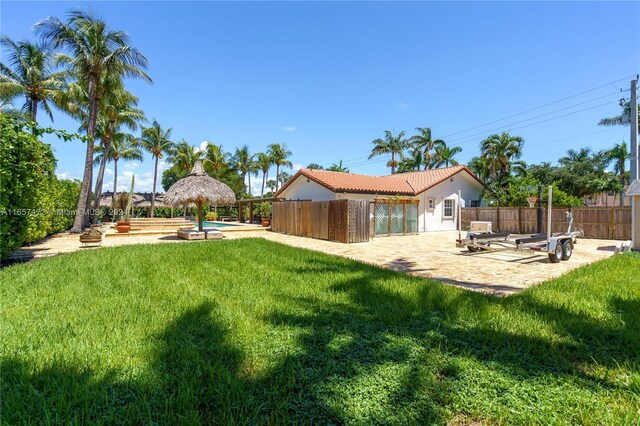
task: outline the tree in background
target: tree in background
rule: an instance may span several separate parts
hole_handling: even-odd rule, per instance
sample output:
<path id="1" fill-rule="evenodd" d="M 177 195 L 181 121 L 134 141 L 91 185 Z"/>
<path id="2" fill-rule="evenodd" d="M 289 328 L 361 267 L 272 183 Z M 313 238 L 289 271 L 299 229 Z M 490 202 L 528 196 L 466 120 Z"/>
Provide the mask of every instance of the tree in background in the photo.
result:
<path id="1" fill-rule="evenodd" d="M 398 171 L 402 173 L 406 172 L 415 171 L 419 171 L 421 166 L 425 163 L 424 159 L 424 155 L 422 149 L 415 147 L 410 150 L 409 155 L 404 157 L 400 162 L 398 166 Z"/>
<path id="2" fill-rule="evenodd" d="M 236 148 L 231 160 L 231 166 L 238 172 L 243 183 L 243 192 L 247 194 L 251 195 L 250 184 L 250 176 L 256 169 L 254 158 L 254 155 L 251 154 L 247 145 L 244 145 L 240 148 Z M 246 181 L 248 175 L 248 185 Z"/>
<path id="3" fill-rule="evenodd" d="M 499 187 L 503 187 L 506 183 L 505 179 L 510 175 L 512 162 L 521 158 L 524 144 L 524 139 L 518 136 L 512 136 L 506 131 L 501 134 L 494 134 L 485 139 L 480 143 L 481 155 L 488 162 L 490 171 L 490 175 Z"/>
<path id="4" fill-rule="evenodd" d="M 268 180 L 266 183 L 266 187 L 271 191 L 269 192 L 275 193 L 277 188 L 277 184 L 276 180 L 272 179 L 273 180 Z"/>
<path id="5" fill-rule="evenodd" d="M 446 145 L 444 141 L 439 139 L 435 140 L 432 139 L 432 133 L 430 127 L 420 128 L 422 127 L 417 127 L 418 134 L 415 135 L 409 138 L 409 146 L 421 152 L 423 156 L 419 157 L 416 152 L 411 153 L 414 161 L 421 158 L 425 170 L 435 167 L 437 151 L 436 150 L 437 147 Z M 418 170 L 420 165 L 419 164 L 416 170 Z"/>
<path id="6" fill-rule="evenodd" d="M 604 118 L 599 121 L 598 125 L 606 126 L 629 125 L 630 121 L 631 111 L 631 106 L 630 101 L 622 104 L 622 111 L 620 115 L 608 118 Z M 638 115 L 638 120 L 639 124 L 638 128 L 640 134 L 640 106 L 639 104 Z"/>
<path id="7" fill-rule="evenodd" d="M 347 167 L 343 166 L 343 163 L 341 159 L 338 164 L 333 164 L 329 167 L 326 169 L 329 171 L 340 172 L 345 173 L 349 173 L 349 169 Z"/>
<path id="8" fill-rule="evenodd" d="M 460 146 L 453 147 L 449 147 L 443 142 L 436 146 L 435 151 L 435 156 L 434 160 L 436 168 L 442 167 L 446 167 L 458 165 L 458 161 L 454 157 L 463 150 Z"/>
<path id="9" fill-rule="evenodd" d="M 262 180 L 261 193 L 261 197 L 264 197 L 264 193 L 265 185 L 268 179 L 268 173 L 270 168 L 273 164 L 273 159 L 269 154 L 265 153 L 258 153 L 256 162 L 259 169 L 263 172 Z"/>
<path id="10" fill-rule="evenodd" d="M 152 125 L 149 127 L 142 127 L 142 132 L 141 137 L 138 142 L 145 150 L 151 153 L 154 160 L 154 175 L 152 196 L 151 205 L 151 217 L 154 217 L 155 199 L 157 183 L 157 179 L 158 161 L 163 157 L 165 153 L 170 153 L 174 147 L 174 143 L 171 141 L 172 127 L 164 131 L 161 126 L 154 118 Z"/>
<path id="11" fill-rule="evenodd" d="M 114 163 L 114 178 L 112 200 L 112 206 L 115 206 L 116 195 L 117 191 L 118 163 L 120 159 L 136 161 L 143 161 L 143 156 L 141 148 L 137 144 L 135 139 L 132 134 L 119 132 L 113 135 L 109 152 L 106 158 L 106 162 L 113 161 Z M 96 147 L 97 154 L 94 160 L 96 164 L 102 164 L 105 158 L 104 153 L 104 147 L 100 145 Z"/>
<path id="12" fill-rule="evenodd" d="M 21 109 L 27 113 L 33 121 L 37 121 L 37 113 L 40 106 L 44 109 L 50 119 L 54 120 L 49 103 L 62 88 L 64 84 L 63 73 L 53 71 L 52 57 L 53 53 L 49 46 L 26 41 L 16 42 L 3 35 L 0 42 L 8 51 L 7 62 L 0 62 L 0 98 L 6 101 L 11 101 L 14 97 L 23 96 L 27 99 Z"/>
<path id="13" fill-rule="evenodd" d="M 324 167 L 316 163 L 310 163 L 306 168 L 310 170 L 324 170 Z"/>
<path id="14" fill-rule="evenodd" d="M 100 146 L 105 153 L 110 151 L 114 135 L 124 126 L 133 131 L 137 130 L 139 123 L 145 121 L 146 119 L 143 111 L 137 108 L 138 98 L 124 89 L 123 85 L 119 84 L 106 94 L 102 100 L 103 104 L 100 109 L 96 129 L 96 136 L 100 138 Z M 94 209 L 96 212 L 93 216 L 93 223 L 96 223 L 98 216 L 98 211 L 102 190 L 106 162 L 101 162 L 96 180 L 94 203 Z"/>
<path id="15" fill-rule="evenodd" d="M 624 206 L 624 190 L 628 183 L 626 175 L 626 161 L 630 159 L 630 153 L 627 145 L 623 140 L 621 143 L 617 144 L 611 149 L 606 151 L 605 154 L 606 158 L 609 163 L 613 162 L 614 166 L 614 173 L 617 173 L 619 177 L 619 188 L 620 206 Z"/>
<path id="16" fill-rule="evenodd" d="M 46 42 L 52 42 L 54 47 L 67 50 L 68 54 L 58 53 L 57 62 L 66 67 L 86 91 L 88 99 L 87 143 L 82 186 L 72 232 L 81 232 L 84 226 L 84 212 L 90 201 L 95 130 L 98 116 L 99 100 L 105 93 L 104 82 L 110 80 L 111 76 L 141 78 L 150 82 L 150 78 L 143 71 L 147 66 L 147 59 L 136 49 L 129 44 L 128 35 L 121 31 L 114 31 L 109 28 L 105 21 L 82 11 L 74 10 L 69 13 L 69 19 L 65 24 L 57 18 L 50 17 L 36 24 L 36 28 Z"/>
<path id="17" fill-rule="evenodd" d="M 282 182 L 282 178 L 280 172 L 280 167 L 285 167 L 292 168 L 293 166 L 292 162 L 288 158 L 292 155 L 291 151 L 287 150 L 286 144 L 279 144 L 275 143 L 271 144 L 267 147 L 267 152 L 273 160 L 273 162 L 276 166 L 276 185 L 275 192 L 280 188 L 280 182 Z"/>
<path id="18" fill-rule="evenodd" d="M 203 160 L 203 164 L 205 168 L 211 170 L 214 178 L 219 179 L 221 174 L 227 166 L 227 157 L 223 149 L 222 145 L 218 145 L 208 142 L 205 151 Z"/>
<path id="19" fill-rule="evenodd" d="M 375 145 L 368 158 L 370 159 L 376 156 L 391 154 L 391 158 L 386 165 L 391 168 L 391 174 L 394 174 L 399 163 L 396 159 L 396 156 L 401 159 L 404 157 L 404 151 L 406 148 L 408 143 L 406 139 L 404 139 L 405 132 L 403 131 L 396 136 L 395 137 L 391 131 L 386 130 L 385 133 L 384 139 L 377 138 L 371 142 Z"/>
<path id="20" fill-rule="evenodd" d="M 197 161 L 202 159 L 203 155 L 202 151 L 196 149 L 186 141 L 183 139 L 180 141 L 167 151 L 168 155 L 167 160 L 168 163 L 173 165 L 183 176 L 186 176 L 193 168 Z M 185 203 L 183 207 L 183 214 L 186 218 L 186 214 L 188 205 Z"/>

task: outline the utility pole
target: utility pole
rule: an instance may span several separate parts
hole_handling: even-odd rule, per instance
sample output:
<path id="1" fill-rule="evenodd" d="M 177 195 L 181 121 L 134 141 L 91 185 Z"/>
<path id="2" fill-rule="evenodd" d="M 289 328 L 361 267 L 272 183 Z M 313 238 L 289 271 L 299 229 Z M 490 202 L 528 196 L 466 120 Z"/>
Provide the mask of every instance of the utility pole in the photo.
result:
<path id="1" fill-rule="evenodd" d="M 638 175 L 638 113 L 637 90 L 637 78 L 631 81 L 630 118 L 630 158 L 631 156 L 630 174 L 631 182 L 639 178 Z"/>

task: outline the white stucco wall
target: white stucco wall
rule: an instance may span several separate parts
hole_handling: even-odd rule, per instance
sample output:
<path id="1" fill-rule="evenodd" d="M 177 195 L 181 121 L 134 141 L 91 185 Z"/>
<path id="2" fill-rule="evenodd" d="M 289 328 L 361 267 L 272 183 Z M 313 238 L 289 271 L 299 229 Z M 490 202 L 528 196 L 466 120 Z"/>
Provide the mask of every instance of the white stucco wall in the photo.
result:
<path id="1" fill-rule="evenodd" d="M 288 200 L 303 200 L 324 201 L 336 199 L 336 194 L 328 189 L 304 176 L 298 176 L 283 192 L 280 196 L 281 197 Z"/>
<path id="2" fill-rule="evenodd" d="M 466 172 L 460 172 L 451 178 L 435 186 L 420 194 L 419 219 L 419 231 L 423 232 L 453 230 L 457 230 L 457 216 L 458 190 L 461 190 L 461 207 L 469 206 L 470 200 L 479 200 L 482 189 L 482 185 L 478 182 Z M 444 218 L 444 199 L 454 199 L 454 207 L 453 218 Z M 435 198 L 435 208 L 431 211 L 427 211 L 427 198 Z"/>
<path id="3" fill-rule="evenodd" d="M 466 172 L 460 172 L 451 178 L 418 195 L 420 202 L 418 210 L 418 232 L 457 230 L 458 189 L 461 191 L 461 201 L 462 207 L 469 205 L 469 200 L 479 200 L 483 186 Z M 335 193 L 309 179 L 304 176 L 298 176 L 280 196 L 288 200 L 303 200 L 324 201 L 337 199 L 372 200 L 383 195 L 343 193 Z M 443 218 L 444 204 L 444 199 L 455 199 L 453 218 Z M 427 211 L 427 198 L 435 198 L 435 207 L 433 211 Z"/>

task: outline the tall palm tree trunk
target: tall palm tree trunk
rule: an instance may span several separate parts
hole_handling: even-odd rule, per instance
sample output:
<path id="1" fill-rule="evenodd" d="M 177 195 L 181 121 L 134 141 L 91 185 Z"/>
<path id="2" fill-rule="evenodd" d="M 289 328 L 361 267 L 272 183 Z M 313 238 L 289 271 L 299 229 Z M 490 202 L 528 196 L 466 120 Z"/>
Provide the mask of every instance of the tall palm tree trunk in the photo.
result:
<path id="1" fill-rule="evenodd" d="M 392 157 L 391 162 L 391 174 L 395 174 L 395 151 L 392 150 L 391 153 Z"/>
<path id="2" fill-rule="evenodd" d="M 87 206 L 87 201 L 89 198 L 91 187 L 94 149 L 94 143 L 95 127 L 97 116 L 98 100 L 95 88 L 95 76 L 91 77 L 88 84 L 89 102 L 89 113 L 87 129 L 87 146 L 85 160 L 85 165 L 83 175 L 83 179 L 75 216 L 73 226 L 70 232 L 75 233 L 79 233 L 83 231 L 85 223 L 85 213 Z"/>
<path id="3" fill-rule="evenodd" d="M 115 221 L 116 217 L 116 203 L 117 183 L 118 169 L 117 167 L 118 159 L 116 156 L 114 159 L 114 181 L 112 199 L 112 205 L 113 221 Z"/>
<path id="4" fill-rule="evenodd" d="M 267 173 L 263 171 L 263 175 L 261 191 L 261 197 L 264 197 L 264 190 L 266 179 L 266 177 Z"/>
<path id="5" fill-rule="evenodd" d="M 94 215 L 92 215 L 92 222 L 93 224 L 97 223 L 98 215 L 98 210 L 100 207 L 100 202 L 102 190 L 104 175 L 109 151 L 110 153 L 111 141 L 113 132 L 110 131 L 104 141 L 103 149 L 103 157 L 98 171 L 98 175 L 96 181 L 95 193 L 94 206 Z"/>
<path id="6" fill-rule="evenodd" d="M 36 100 L 32 100 L 31 102 L 32 104 L 31 117 L 34 122 L 36 122 L 37 111 L 38 107 L 38 101 Z"/>
<path id="7" fill-rule="evenodd" d="M 152 197 L 151 204 L 151 210 L 150 217 L 153 218 L 154 216 L 156 188 L 157 180 L 158 156 L 155 156 L 154 176 L 153 187 Z"/>
<path id="8" fill-rule="evenodd" d="M 251 197 L 251 180 L 250 178 L 251 174 L 250 172 L 247 174 L 248 178 L 248 183 L 247 192 Z"/>
<path id="9" fill-rule="evenodd" d="M 278 163 L 276 166 L 276 192 L 278 191 L 279 187 L 279 182 L 280 178 L 279 167 L 280 167 Z"/>

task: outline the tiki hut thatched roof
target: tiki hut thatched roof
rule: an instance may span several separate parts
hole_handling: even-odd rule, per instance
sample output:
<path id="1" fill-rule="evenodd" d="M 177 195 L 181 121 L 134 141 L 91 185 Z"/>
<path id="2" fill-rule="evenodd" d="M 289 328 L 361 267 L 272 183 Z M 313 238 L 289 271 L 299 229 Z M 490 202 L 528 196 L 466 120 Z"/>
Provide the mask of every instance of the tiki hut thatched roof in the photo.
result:
<path id="1" fill-rule="evenodd" d="M 201 161 L 197 161 L 189 175 L 173 184 L 164 195 L 164 203 L 168 205 L 180 206 L 186 203 L 230 204 L 235 203 L 236 199 L 235 195 L 229 186 L 209 176 L 204 170 Z"/>
<path id="2" fill-rule="evenodd" d="M 132 199 L 132 204 L 134 208 L 151 208 L 151 202 L 152 192 L 145 192 L 143 193 L 134 193 Z M 112 208 L 113 192 L 108 191 L 101 194 L 100 203 L 100 207 Z M 155 204 L 155 208 L 170 207 L 163 202 L 164 193 L 156 193 Z M 120 194 L 128 194 L 128 192 L 121 192 L 116 194 L 116 201 Z"/>

